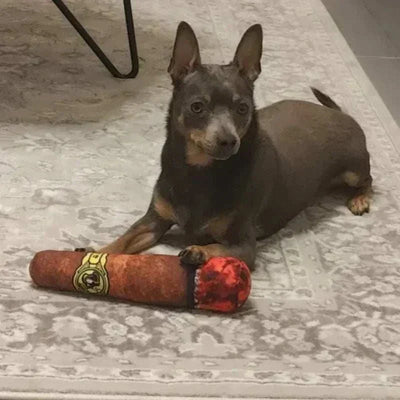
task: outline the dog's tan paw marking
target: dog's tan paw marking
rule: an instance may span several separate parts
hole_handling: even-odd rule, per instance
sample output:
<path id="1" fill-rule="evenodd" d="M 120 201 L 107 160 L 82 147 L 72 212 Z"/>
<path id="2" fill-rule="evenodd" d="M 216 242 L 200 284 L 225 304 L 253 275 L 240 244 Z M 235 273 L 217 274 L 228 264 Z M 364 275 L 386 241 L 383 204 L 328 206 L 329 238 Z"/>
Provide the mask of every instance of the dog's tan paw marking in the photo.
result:
<path id="1" fill-rule="evenodd" d="M 364 213 L 368 213 L 370 208 L 370 198 L 366 195 L 360 195 L 353 198 L 348 201 L 348 207 L 351 212 L 355 215 L 363 215 Z"/>
<path id="2" fill-rule="evenodd" d="M 206 252 L 202 246 L 198 246 L 194 245 L 188 247 L 179 253 L 179 257 L 181 258 L 182 263 L 190 265 L 200 265 L 206 262 L 208 258 L 208 256 Z"/>

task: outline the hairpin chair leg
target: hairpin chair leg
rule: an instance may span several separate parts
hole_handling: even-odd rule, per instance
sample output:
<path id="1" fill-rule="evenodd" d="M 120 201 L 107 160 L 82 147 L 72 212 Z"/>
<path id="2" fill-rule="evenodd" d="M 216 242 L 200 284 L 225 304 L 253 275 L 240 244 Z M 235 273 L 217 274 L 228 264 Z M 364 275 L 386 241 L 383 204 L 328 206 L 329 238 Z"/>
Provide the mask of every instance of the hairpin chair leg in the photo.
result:
<path id="1" fill-rule="evenodd" d="M 135 78 L 139 70 L 138 59 L 132 11 L 131 0 L 123 0 L 124 4 L 125 17 L 128 37 L 131 62 L 132 67 L 130 72 L 125 74 L 121 73 L 104 53 L 94 40 L 72 13 L 62 0 L 53 0 L 54 3 L 59 9 L 96 55 L 113 76 L 122 79 Z"/>

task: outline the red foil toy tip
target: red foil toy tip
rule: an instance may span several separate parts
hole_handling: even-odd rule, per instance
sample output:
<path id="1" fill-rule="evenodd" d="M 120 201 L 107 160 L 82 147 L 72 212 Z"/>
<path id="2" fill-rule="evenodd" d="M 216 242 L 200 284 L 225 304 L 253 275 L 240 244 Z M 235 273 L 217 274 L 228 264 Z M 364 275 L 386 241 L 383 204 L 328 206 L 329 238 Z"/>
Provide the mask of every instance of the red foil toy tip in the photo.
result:
<path id="1" fill-rule="evenodd" d="M 223 312 L 233 312 L 243 305 L 250 293 L 251 287 L 251 275 L 249 269 L 245 263 L 235 258 L 229 257 L 214 257 L 197 270 L 195 280 L 195 291 L 194 296 L 195 304 L 195 308 Z"/>

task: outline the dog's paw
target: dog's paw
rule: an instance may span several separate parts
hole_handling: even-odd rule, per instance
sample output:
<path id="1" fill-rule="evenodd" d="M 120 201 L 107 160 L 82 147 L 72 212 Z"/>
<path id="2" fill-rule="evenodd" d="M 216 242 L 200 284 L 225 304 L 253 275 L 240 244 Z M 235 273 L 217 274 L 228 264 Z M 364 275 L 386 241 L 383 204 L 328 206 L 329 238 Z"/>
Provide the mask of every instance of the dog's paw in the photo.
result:
<path id="1" fill-rule="evenodd" d="M 95 252 L 95 250 L 94 249 L 90 247 L 85 247 L 87 248 L 75 248 L 74 251 L 77 252 Z"/>
<path id="2" fill-rule="evenodd" d="M 179 256 L 183 264 L 194 265 L 199 265 L 203 264 L 208 260 L 208 256 L 206 252 L 202 246 L 198 246 L 194 245 L 188 247 L 179 253 Z"/>
<path id="3" fill-rule="evenodd" d="M 354 215 L 358 215 L 359 216 L 369 212 L 370 208 L 370 197 L 364 194 L 355 197 L 349 200 L 347 205 L 349 209 Z"/>

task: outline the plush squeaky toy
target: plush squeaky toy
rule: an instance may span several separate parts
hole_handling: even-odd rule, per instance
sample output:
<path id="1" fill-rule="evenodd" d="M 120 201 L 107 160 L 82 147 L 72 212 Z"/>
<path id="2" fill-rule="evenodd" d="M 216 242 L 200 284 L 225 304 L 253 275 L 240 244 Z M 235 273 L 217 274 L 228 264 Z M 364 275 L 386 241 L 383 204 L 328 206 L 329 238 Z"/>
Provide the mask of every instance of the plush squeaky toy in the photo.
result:
<path id="1" fill-rule="evenodd" d="M 242 306 L 249 296 L 251 285 L 250 271 L 244 262 L 230 257 L 215 257 L 196 269 L 192 267 L 182 265 L 178 256 L 141 254 L 137 255 L 96 253 L 87 253 L 68 251 L 55 251 L 49 250 L 37 253 L 32 260 L 29 268 L 31 277 L 35 284 L 42 287 L 66 291 L 74 291 L 90 294 L 109 296 L 130 301 L 149 304 L 192 308 L 222 312 L 233 312 Z"/>

